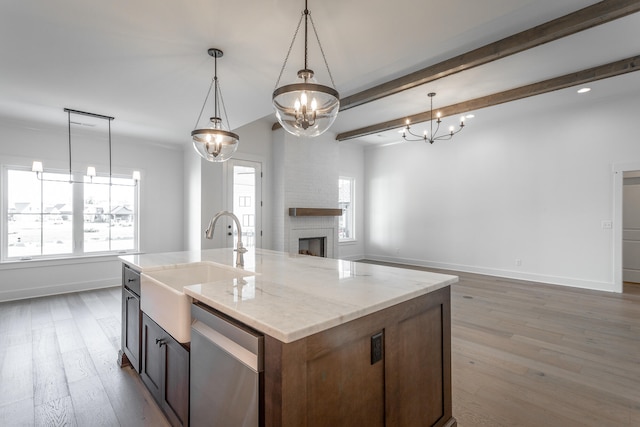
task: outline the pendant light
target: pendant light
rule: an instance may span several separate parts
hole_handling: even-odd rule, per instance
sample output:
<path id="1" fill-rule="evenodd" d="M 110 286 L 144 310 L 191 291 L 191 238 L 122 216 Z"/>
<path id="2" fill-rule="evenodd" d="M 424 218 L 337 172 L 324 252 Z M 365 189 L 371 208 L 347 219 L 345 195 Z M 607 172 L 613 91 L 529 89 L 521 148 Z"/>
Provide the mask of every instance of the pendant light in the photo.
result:
<path id="1" fill-rule="evenodd" d="M 330 128 L 337 116 L 340 103 L 338 91 L 334 88 L 335 84 L 327 63 L 313 20 L 307 6 L 307 0 L 305 0 L 305 8 L 299 21 L 273 93 L 272 100 L 278 121 L 286 131 L 296 136 L 313 137 L 320 135 Z M 304 17 L 304 68 L 298 71 L 297 76 L 298 80 L 294 83 L 278 87 L 301 24 Z M 316 38 L 333 87 L 318 84 L 314 77 L 314 72 L 308 66 L 308 26 L 310 22 Z"/>
<path id="2" fill-rule="evenodd" d="M 112 183 L 112 151 L 111 122 L 115 117 L 108 116 L 66 108 L 63 110 L 67 113 L 68 141 L 69 175 L 68 183 L 72 184 L 77 183 L 84 184 L 85 180 L 76 180 L 73 178 L 74 174 L 72 170 L 72 163 L 71 114 L 86 116 L 94 118 L 107 120 L 108 124 L 108 146 L 109 182 L 96 182 L 95 184 L 126 186 L 136 186 L 141 178 L 139 171 L 133 171 L 132 178 L 134 184 L 118 184 Z M 32 172 L 35 172 L 38 179 L 42 181 L 55 182 L 64 182 L 58 179 L 52 179 L 44 178 L 44 170 L 42 161 L 33 161 L 32 166 Z M 93 183 L 93 178 L 97 176 L 96 169 L 94 166 L 88 166 L 85 175 Z"/>
<path id="3" fill-rule="evenodd" d="M 207 53 L 214 58 L 214 77 L 195 125 L 197 127 L 200 120 L 212 87 L 214 88 L 214 116 L 209 119 L 210 122 L 208 127 L 193 130 L 191 133 L 193 146 L 197 153 L 206 160 L 212 162 L 223 162 L 231 158 L 234 153 L 237 149 L 239 143 L 239 139 L 238 135 L 228 130 L 229 126 L 217 76 L 217 58 L 223 57 L 223 53 L 220 49 L 214 48 L 210 48 Z M 221 102 L 226 121 L 226 129 L 223 125 L 222 119 L 218 116 L 219 102 Z"/>

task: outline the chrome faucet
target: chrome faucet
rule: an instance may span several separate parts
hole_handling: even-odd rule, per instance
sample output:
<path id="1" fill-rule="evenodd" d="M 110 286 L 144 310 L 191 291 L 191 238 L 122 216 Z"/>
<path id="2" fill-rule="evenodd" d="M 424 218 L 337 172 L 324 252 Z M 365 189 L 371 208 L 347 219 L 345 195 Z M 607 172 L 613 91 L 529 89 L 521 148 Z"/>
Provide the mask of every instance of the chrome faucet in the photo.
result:
<path id="1" fill-rule="evenodd" d="M 239 220 L 236 215 L 231 212 L 227 211 L 220 211 L 212 218 L 205 232 L 205 237 L 208 239 L 212 239 L 216 222 L 222 216 L 227 216 L 231 217 L 234 221 L 236 225 L 238 231 L 238 235 L 237 248 L 233 251 L 237 251 L 236 264 L 237 267 L 244 267 L 244 261 L 243 254 L 247 252 L 247 249 L 243 246 L 242 239 L 242 235 L 241 226 Z"/>

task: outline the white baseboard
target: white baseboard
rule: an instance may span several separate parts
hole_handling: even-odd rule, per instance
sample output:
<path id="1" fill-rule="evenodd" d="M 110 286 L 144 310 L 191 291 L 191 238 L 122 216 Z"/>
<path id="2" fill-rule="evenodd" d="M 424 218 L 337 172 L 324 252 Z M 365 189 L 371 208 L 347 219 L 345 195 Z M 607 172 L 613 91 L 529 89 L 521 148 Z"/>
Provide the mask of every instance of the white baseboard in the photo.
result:
<path id="1" fill-rule="evenodd" d="M 640 271 L 638 270 L 627 269 L 623 269 L 623 281 L 636 283 L 640 283 Z"/>
<path id="2" fill-rule="evenodd" d="M 437 269 L 457 271 L 520 280 L 530 281 L 563 286 L 610 292 L 616 292 L 615 287 L 613 282 L 601 282 L 575 278 L 552 276 L 519 271 L 506 270 L 482 267 L 438 262 L 404 258 L 388 257 L 390 256 L 368 254 L 365 258 L 377 261 L 396 263 Z"/>
<path id="3" fill-rule="evenodd" d="M 121 277 L 114 278 L 72 283 L 61 284 L 43 287 L 35 287 L 24 289 L 13 289 L 4 291 L 0 291 L 0 302 L 4 302 L 39 297 L 63 294 L 90 290 L 121 286 Z"/>

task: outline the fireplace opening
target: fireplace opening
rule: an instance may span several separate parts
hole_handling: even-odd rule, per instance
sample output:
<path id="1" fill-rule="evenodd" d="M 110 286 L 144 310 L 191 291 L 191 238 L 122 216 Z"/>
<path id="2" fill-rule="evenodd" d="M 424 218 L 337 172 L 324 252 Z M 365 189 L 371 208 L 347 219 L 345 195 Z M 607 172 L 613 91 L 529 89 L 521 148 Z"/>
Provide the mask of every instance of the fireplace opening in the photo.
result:
<path id="1" fill-rule="evenodd" d="M 326 257 L 326 253 L 325 249 L 326 243 L 326 237 L 314 237 L 310 238 L 299 238 L 299 254 L 315 256 Z"/>

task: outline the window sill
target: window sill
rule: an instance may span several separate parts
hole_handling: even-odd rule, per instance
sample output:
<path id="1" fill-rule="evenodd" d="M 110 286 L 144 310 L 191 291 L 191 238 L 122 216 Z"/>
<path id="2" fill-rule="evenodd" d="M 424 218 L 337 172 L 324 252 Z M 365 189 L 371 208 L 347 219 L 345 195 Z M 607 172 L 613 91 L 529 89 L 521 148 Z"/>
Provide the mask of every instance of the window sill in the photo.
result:
<path id="1" fill-rule="evenodd" d="M 23 260 L 17 259 L 3 260 L 0 264 L 0 270 L 4 270 L 28 268 L 37 268 L 53 266 L 68 265 L 90 263 L 115 261 L 119 256 L 140 254 L 140 252 L 130 251 L 132 252 L 116 253 L 106 253 L 79 256 L 57 257 L 46 258 L 24 259 Z"/>
<path id="2" fill-rule="evenodd" d="M 357 239 L 346 239 L 344 240 L 339 240 L 338 244 L 341 245 L 350 245 L 357 244 Z"/>

